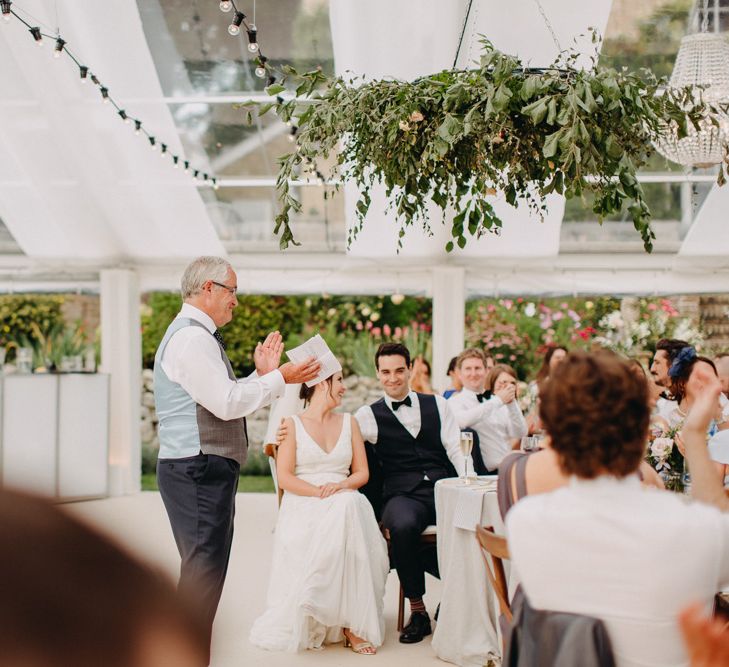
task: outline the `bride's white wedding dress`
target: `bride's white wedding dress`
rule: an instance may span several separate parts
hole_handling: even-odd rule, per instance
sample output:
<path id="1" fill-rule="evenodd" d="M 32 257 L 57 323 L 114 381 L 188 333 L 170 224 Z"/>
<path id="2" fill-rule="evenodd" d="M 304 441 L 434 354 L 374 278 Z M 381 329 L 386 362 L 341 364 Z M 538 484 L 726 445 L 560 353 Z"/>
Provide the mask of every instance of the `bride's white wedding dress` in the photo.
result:
<path id="1" fill-rule="evenodd" d="M 250 641 L 261 648 L 289 651 L 320 648 L 323 644 L 342 641 L 342 627 L 350 628 L 353 633 L 377 646 L 382 644 L 384 636 L 383 600 L 389 565 L 386 544 L 380 532 L 371 506 L 365 497 L 357 491 L 340 491 L 327 498 L 299 496 L 289 492 L 284 493 L 275 530 L 274 549 L 266 612 L 255 621 L 250 634 Z M 330 482 L 340 482 L 349 475 L 352 457 L 351 416 L 345 413 L 341 433 L 335 446 L 328 455 L 308 434 L 297 416 L 293 417 L 296 439 L 296 477 L 318 486 Z"/>

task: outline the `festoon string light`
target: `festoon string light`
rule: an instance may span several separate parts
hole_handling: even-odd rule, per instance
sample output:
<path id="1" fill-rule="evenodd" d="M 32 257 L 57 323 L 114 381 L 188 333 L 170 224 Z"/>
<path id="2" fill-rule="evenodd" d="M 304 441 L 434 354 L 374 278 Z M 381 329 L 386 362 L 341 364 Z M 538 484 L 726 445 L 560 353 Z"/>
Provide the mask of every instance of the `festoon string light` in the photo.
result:
<path id="1" fill-rule="evenodd" d="M 266 88 L 275 84 L 277 80 L 273 66 L 269 63 L 268 59 L 263 53 L 258 42 L 258 30 L 255 24 L 256 0 L 253 0 L 253 21 L 248 23 L 248 17 L 239 9 L 234 0 L 220 0 L 219 7 L 223 13 L 233 12 L 232 19 L 228 29 L 230 36 L 238 37 L 244 30 L 248 40 L 247 49 L 251 55 L 255 55 L 255 75 L 259 78 L 266 79 Z M 288 137 L 291 142 L 296 141 L 297 127 L 291 127 Z"/>
<path id="2" fill-rule="evenodd" d="M 124 123 L 129 125 L 134 124 L 134 135 L 144 135 L 147 139 L 151 149 L 155 151 L 159 148 L 159 153 L 162 158 L 171 158 L 172 165 L 176 169 L 182 166 L 185 172 L 190 174 L 196 180 L 212 186 L 214 189 L 218 189 L 217 177 L 194 167 L 186 160 L 168 150 L 168 145 L 147 131 L 140 119 L 129 115 L 115 100 L 111 95 L 109 88 L 100 81 L 98 77 L 69 50 L 66 41 L 61 37 L 60 32 L 55 35 L 44 33 L 40 27 L 32 25 L 12 9 L 12 0 L 0 0 L 0 12 L 5 22 L 9 22 L 13 16 L 26 27 L 38 46 L 44 46 L 43 37 L 54 41 L 53 57 L 59 59 L 64 53 L 78 68 L 81 82 L 85 83 L 90 79 L 91 83 L 99 88 L 99 92 L 103 103 L 115 109 L 117 114 Z"/>

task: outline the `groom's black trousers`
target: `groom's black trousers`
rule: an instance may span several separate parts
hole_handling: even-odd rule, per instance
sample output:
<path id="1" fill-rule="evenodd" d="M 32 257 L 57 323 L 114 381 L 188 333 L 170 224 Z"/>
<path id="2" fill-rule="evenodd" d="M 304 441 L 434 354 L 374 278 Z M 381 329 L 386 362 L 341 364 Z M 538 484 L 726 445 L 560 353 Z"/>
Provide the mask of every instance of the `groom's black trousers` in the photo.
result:
<path id="1" fill-rule="evenodd" d="M 434 494 L 434 484 L 430 481 L 424 480 L 412 491 L 398 494 L 386 500 L 382 516 L 382 526 L 389 530 L 391 559 L 403 587 L 405 598 L 421 598 L 425 592 L 425 571 L 437 576 L 437 552 L 433 545 L 425 548 L 421 543 L 421 533 L 428 525 L 435 524 L 436 520 Z"/>
<path id="2" fill-rule="evenodd" d="M 196 456 L 177 459 L 159 459 L 157 467 L 157 476 L 160 493 L 168 515 L 181 560 L 179 588 L 182 593 L 190 595 L 196 601 L 210 633 L 226 576 L 232 542 L 236 494 L 240 467 L 238 463 L 228 458 L 200 453 Z"/>

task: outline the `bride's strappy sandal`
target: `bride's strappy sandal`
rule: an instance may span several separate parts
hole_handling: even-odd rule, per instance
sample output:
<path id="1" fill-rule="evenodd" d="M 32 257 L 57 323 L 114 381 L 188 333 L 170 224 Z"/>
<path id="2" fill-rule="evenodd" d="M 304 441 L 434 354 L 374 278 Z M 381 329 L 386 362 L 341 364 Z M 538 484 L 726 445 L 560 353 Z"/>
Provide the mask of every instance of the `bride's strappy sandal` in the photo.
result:
<path id="1" fill-rule="evenodd" d="M 376 648 L 368 641 L 364 641 L 357 644 L 352 643 L 347 632 L 343 631 L 344 639 L 344 648 L 350 648 L 354 652 L 361 655 L 376 655 Z M 367 649 L 373 649 L 370 651 Z"/>

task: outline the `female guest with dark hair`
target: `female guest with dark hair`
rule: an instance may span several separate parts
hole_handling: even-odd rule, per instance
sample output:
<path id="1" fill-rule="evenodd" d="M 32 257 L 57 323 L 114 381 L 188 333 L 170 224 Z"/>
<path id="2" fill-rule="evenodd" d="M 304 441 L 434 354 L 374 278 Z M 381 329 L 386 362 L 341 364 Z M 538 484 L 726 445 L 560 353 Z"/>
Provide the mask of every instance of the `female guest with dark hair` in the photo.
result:
<path id="1" fill-rule="evenodd" d="M 715 592 L 729 582 L 729 517 L 710 507 L 685 503 L 678 495 L 642 489 L 636 473 L 645 453 L 650 413 L 646 383 L 638 378 L 625 361 L 610 352 L 569 354 L 542 388 L 541 414 L 561 471 L 570 477 L 569 485 L 550 493 L 527 497 L 510 511 L 506 523 L 513 563 L 532 607 L 600 618 L 607 627 L 618 667 L 645 665 L 686 665 L 687 657 L 678 628 L 678 612 L 697 598 L 709 609 Z M 676 549 L 679 544 L 691 544 L 690 549 Z"/>
<path id="2" fill-rule="evenodd" d="M 252 643 L 263 648 L 293 652 L 306 649 L 319 649 L 325 644 L 344 640 L 356 653 L 373 654 L 384 639 L 383 599 L 389 564 L 386 547 L 371 506 L 363 494 L 353 492 L 368 482 L 369 474 L 363 439 L 357 421 L 350 415 L 333 412 L 340 405 L 345 391 L 340 367 L 331 377 L 310 387 L 302 384 L 301 397 L 308 405 L 303 412 L 286 420 L 286 434 L 278 449 L 277 466 L 278 483 L 284 492 L 276 528 L 271 577 L 265 613 L 255 621 L 250 636 Z"/>
<path id="3" fill-rule="evenodd" d="M 536 376 L 537 384 L 547 379 L 560 363 L 564 360 L 567 355 L 568 351 L 566 347 L 561 345 L 549 345 L 543 358 L 542 364 Z"/>
<path id="4" fill-rule="evenodd" d="M 448 366 L 447 373 L 450 383 L 450 387 L 443 392 L 444 398 L 448 398 L 462 389 L 463 384 L 460 378 L 456 364 L 458 357 L 453 357 L 450 361 Z"/>
<path id="5" fill-rule="evenodd" d="M 703 385 L 699 373 L 693 372 L 700 369 L 704 372 L 711 372 L 716 376 L 716 368 L 714 363 L 711 359 L 698 355 L 693 347 L 687 346 L 680 351 L 669 368 L 670 390 L 676 401 L 676 405 L 664 415 L 671 426 L 679 425 L 685 420 Z M 710 425 L 711 435 L 717 431 L 729 428 L 729 422 L 725 421 L 722 415 L 719 401 L 717 397 L 714 425 Z"/>
<path id="6" fill-rule="evenodd" d="M 539 393 L 541 384 L 547 380 L 551 374 L 564 359 L 568 353 L 567 348 L 561 345 L 552 344 L 547 347 L 541 366 L 537 373 L 535 380 L 530 383 L 528 389 L 529 405 L 525 410 L 527 414 L 526 420 L 529 434 L 533 434 L 542 430 L 542 425 L 539 416 Z"/>

